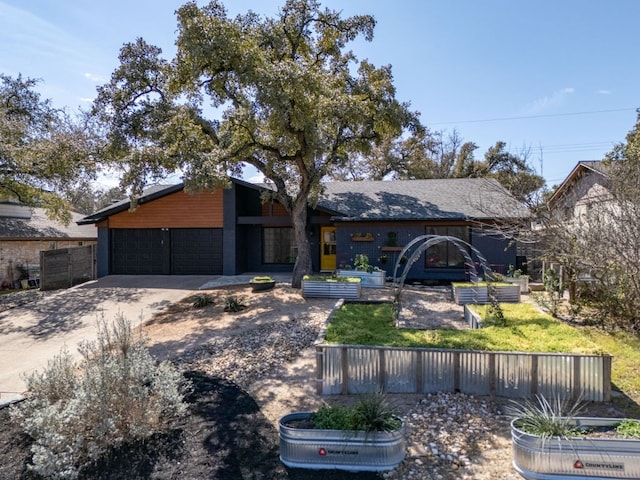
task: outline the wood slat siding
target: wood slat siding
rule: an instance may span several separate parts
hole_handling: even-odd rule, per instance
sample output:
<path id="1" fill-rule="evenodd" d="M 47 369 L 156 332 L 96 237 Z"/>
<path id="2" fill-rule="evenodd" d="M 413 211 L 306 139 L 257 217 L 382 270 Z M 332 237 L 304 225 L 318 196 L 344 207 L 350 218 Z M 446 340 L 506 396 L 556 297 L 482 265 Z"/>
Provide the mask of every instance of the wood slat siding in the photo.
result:
<path id="1" fill-rule="evenodd" d="M 40 253 L 40 290 L 46 290 L 68 288 L 96 278 L 95 261 L 95 245 L 87 245 L 89 246 L 42 251 Z"/>
<path id="2" fill-rule="evenodd" d="M 289 215 L 282 205 L 277 202 L 272 202 L 268 202 L 262 203 L 262 216 L 288 217 Z"/>
<path id="3" fill-rule="evenodd" d="M 190 194 L 180 191 L 141 205 L 134 212 L 126 211 L 112 215 L 106 222 L 103 222 L 97 226 L 107 226 L 111 228 L 223 228 L 223 189 L 218 189 L 213 192 L 209 192 L 197 194 Z"/>
<path id="4" fill-rule="evenodd" d="M 530 398 L 538 393 L 550 398 L 558 396 L 567 399 L 580 399 L 585 401 L 608 402 L 611 397 L 611 356 L 547 353 L 472 351 L 462 350 L 316 344 L 317 392 L 324 395 L 335 394 L 359 394 L 383 391 L 390 393 L 432 393 L 441 391 L 466 393 L 476 395 L 493 395 L 510 398 Z"/>

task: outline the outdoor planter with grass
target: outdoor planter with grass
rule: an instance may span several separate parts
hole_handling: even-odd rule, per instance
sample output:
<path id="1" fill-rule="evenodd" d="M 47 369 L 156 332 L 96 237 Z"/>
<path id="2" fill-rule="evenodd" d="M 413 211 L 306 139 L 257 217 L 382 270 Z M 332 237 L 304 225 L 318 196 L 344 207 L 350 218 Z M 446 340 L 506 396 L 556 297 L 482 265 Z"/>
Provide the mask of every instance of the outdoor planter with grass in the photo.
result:
<path id="1" fill-rule="evenodd" d="M 302 281 L 302 295 L 306 298 L 313 297 L 330 298 L 359 299 L 361 294 L 361 279 L 356 277 L 343 277 L 339 276 L 335 277 L 323 276 L 305 276 Z"/>
<path id="2" fill-rule="evenodd" d="M 538 402 L 528 401 L 514 409 L 515 417 L 511 422 L 511 432 L 513 448 L 513 466 L 520 475 L 529 480 L 546 480 L 578 478 L 583 479 L 640 479 L 640 421 L 619 418 L 585 417 L 575 416 L 582 409 L 577 402 L 566 412 L 566 403 L 557 399 L 550 402 L 542 396 L 537 396 Z"/>
<path id="3" fill-rule="evenodd" d="M 250 282 L 251 287 L 253 292 L 270 290 L 270 289 L 274 288 L 275 284 L 276 283 L 274 279 L 268 276 L 259 276 L 257 277 L 253 277 Z"/>
<path id="4" fill-rule="evenodd" d="M 463 305 L 471 303 L 478 304 L 482 304 L 489 303 L 489 288 L 486 282 L 456 282 L 452 284 L 454 300 L 458 305 Z M 491 286 L 495 291 L 498 302 L 505 303 L 516 303 L 520 302 L 520 285 L 516 285 L 507 283 L 492 283 Z"/>
<path id="5" fill-rule="evenodd" d="M 584 430 L 585 434 L 578 434 L 567 437 L 556 436 L 550 437 L 528 433 L 517 426 L 520 419 L 516 418 L 511 423 L 511 431 L 513 446 L 513 466 L 526 479 L 542 479 L 546 480 L 576 478 L 603 479 L 640 479 L 640 439 L 619 437 L 614 435 L 602 438 L 590 435 L 589 431 L 613 429 L 624 419 L 592 417 L 577 417 L 566 421 L 578 429 Z"/>
<path id="6" fill-rule="evenodd" d="M 373 400 L 374 408 L 371 407 L 370 397 L 366 397 L 353 407 L 323 407 L 317 412 L 295 412 L 287 414 L 279 420 L 280 456 L 282 463 L 291 468 L 322 469 L 336 469 L 350 471 L 381 471 L 392 470 L 402 462 L 405 456 L 405 442 L 404 426 L 401 420 L 389 411 L 385 411 L 381 417 L 375 410 L 378 400 Z"/>

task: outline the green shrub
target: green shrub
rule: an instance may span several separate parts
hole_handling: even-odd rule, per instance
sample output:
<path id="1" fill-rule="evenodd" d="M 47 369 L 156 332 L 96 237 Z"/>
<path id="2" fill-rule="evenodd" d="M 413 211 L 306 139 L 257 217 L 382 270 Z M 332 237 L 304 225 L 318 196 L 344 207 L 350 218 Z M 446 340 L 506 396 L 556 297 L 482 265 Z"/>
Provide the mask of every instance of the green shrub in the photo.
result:
<path id="1" fill-rule="evenodd" d="M 244 304 L 244 300 L 240 297 L 233 295 L 228 295 L 224 301 L 224 312 L 238 312 L 246 308 L 246 304 Z"/>
<path id="2" fill-rule="evenodd" d="M 385 395 L 381 394 L 364 395 L 354 406 L 332 406 L 324 405 L 314 413 L 311 420 L 313 428 L 321 429 L 374 432 L 379 431 L 392 431 L 401 427 L 401 422 L 390 405 Z"/>
<path id="3" fill-rule="evenodd" d="M 629 419 L 623 421 L 616 426 L 616 432 L 626 438 L 640 439 L 640 421 L 636 420 Z"/>
<path id="4" fill-rule="evenodd" d="M 215 299 L 211 294 L 205 293 L 199 293 L 194 295 L 190 298 L 192 305 L 196 308 L 203 308 L 207 306 L 215 303 Z"/>
<path id="5" fill-rule="evenodd" d="M 45 478 L 58 479 L 74 479 L 86 468 L 110 449 L 121 444 L 146 438 L 166 428 L 169 420 L 185 413 L 186 407 L 183 401 L 183 394 L 187 386 L 181 374 L 167 362 L 157 364 L 150 355 L 142 338 L 133 336 L 130 323 L 120 314 L 110 327 L 102 320 L 98 322 L 98 340 L 83 343 L 80 348 L 81 360 L 77 363 L 66 350 L 49 361 L 43 372 L 36 372 L 27 377 L 28 396 L 27 400 L 11 408 L 11 415 L 33 439 L 30 469 Z"/>

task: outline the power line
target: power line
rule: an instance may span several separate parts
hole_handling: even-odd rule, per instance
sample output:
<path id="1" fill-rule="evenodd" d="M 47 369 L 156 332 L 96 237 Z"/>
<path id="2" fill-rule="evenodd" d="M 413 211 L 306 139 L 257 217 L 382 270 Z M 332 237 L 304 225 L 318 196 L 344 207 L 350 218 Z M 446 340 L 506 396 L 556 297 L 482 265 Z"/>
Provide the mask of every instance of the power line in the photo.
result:
<path id="1" fill-rule="evenodd" d="M 599 110 L 592 111 L 576 112 L 552 114 L 546 114 L 522 116 L 506 117 L 502 117 L 486 119 L 467 120 L 443 122 L 429 123 L 430 126 L 478 123 L 483 123 L 503 121 L 518 120 L 540 118 L 545 118 L 569 116 L 587 115 L 594 114 L 619 112 L 628 111 L 635 111 L 638 109 L 632 108 L 623 108 L 619 109 Z"/>

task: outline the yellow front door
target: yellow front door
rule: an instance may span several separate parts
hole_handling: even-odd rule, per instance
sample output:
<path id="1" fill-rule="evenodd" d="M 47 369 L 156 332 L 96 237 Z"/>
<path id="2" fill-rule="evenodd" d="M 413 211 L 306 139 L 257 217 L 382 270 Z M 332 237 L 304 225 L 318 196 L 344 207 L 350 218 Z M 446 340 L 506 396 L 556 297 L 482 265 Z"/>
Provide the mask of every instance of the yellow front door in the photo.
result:
<path id="1" fill-rule="evenodd" d="M 320 266 L 322 271 L 336 271 L 336 227 L 321 227 L 321 253 Z"/>

